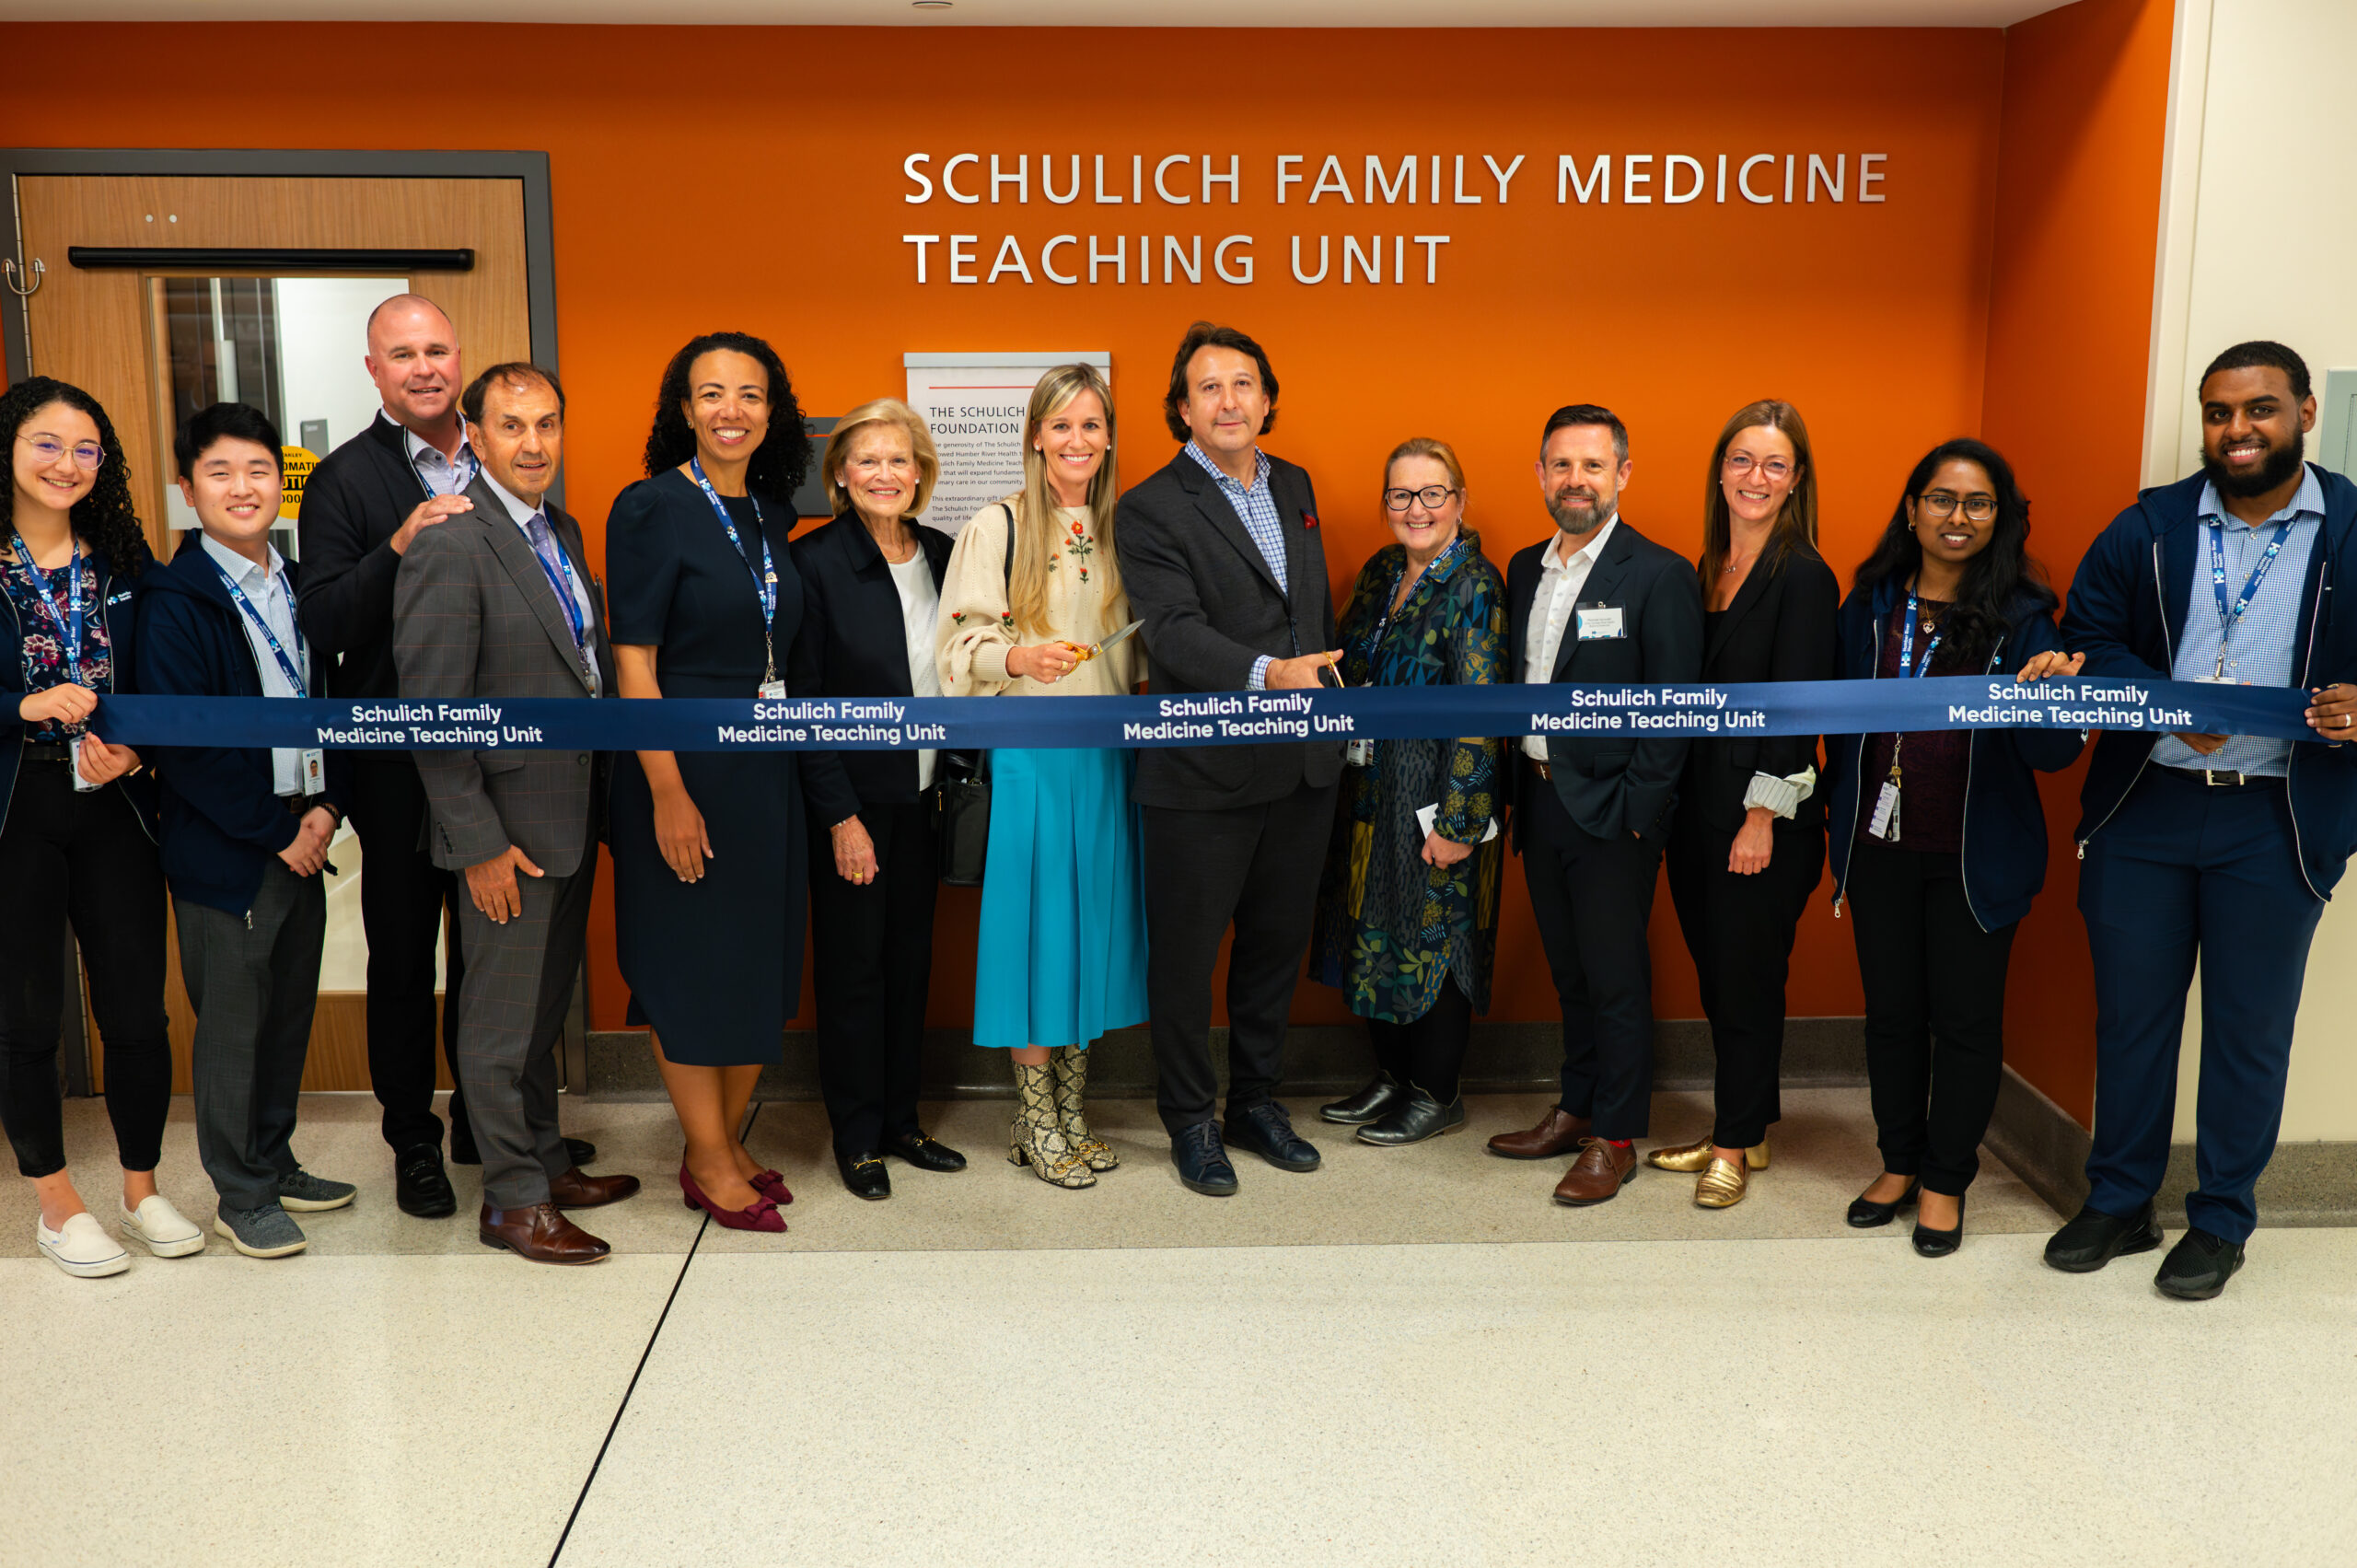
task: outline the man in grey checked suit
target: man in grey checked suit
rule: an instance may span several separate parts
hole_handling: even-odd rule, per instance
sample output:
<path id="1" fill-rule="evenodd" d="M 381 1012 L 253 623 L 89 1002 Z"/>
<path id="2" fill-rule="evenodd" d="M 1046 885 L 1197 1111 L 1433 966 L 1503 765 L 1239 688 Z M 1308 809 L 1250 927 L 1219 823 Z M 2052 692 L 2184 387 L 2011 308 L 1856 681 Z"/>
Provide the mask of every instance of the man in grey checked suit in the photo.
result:
<path id="1" fill-rule="evenodd" d="M 639 1191 L 635 1177 L 591 1177 L 574 1167 L 558 1132 L 555 1049 L 584 945 L 604 798 L 605 758 L 583 751 L 490 748 L 414 752 L 428 799 L 427 846 L 436 865 L 464 874 L 459 931 L 466 968 L 457 1058 L 483 1166 L 481 1239 L 540 1262 L 592 1263 L 611 1250 L 560 1212 L 617 1202 Z M 615 690 L 598 586 L 589 574 L 578 526 L 543 499 L 561 465 L 564 395 L 552 374 L 527 364 L 504 364 L 482 373 L 460 399 L 481 471 L 467 493 L 474 506 L 419 533 L 402 558 L 395 584 L 394 656 L 403 701 L 469 703 L 505 699 L 600 697 Z"/>

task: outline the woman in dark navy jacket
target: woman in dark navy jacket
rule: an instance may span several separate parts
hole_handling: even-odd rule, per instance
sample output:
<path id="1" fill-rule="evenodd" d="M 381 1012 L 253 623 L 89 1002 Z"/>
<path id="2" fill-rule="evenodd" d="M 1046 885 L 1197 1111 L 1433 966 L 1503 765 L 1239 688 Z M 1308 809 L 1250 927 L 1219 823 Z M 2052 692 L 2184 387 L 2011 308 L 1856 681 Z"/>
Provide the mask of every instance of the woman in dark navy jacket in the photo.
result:
<path id="1" fill-rule="evenodd" d="M 1962 1206 L 2002 1080 L 2004 980 L 2014 931 L 2043 883 L 2049 841 L 2034 771 L 2057 772 L 2074 761 L 2084 741 L 2077 731 L 1980 729 L 1828 737 L 1830 859 L 1838 915 L 1849 902 L 1865 994 L 1868 1074 L 1884 1171 L 1849 1208 L 1852 1226 L 1887 1225 L 1900 1207 L 1921 1202 L 1913 1245 L 1926 1257 L 1953 1253 L 1960 1240 Z M 2026 552 L 2029 508 L 2004 458 L 1980 442 L 1958 438 L 1934 448 L 1916 465 L 1880 544 L 1858 571 L 1838 621 L 1839 674 L 1848 679 L 2010 674 L 2017 682 L 2076 675 L 2084 657 L 2064 655 L 2052 616 L 2059 601 Z"/>
<path id="2" fill-rule="evenodd" d="M 127 1252 L 86 1208 L 67 1170 L 56 1071 L 64 988 L 64 941 L 69 920 L 88 971 L 91 1003 L 106 1044 L 106 1098 L 122 1172 L 121 1220 L 127 1234 L 187 1251 L 201 1234 L 157 1194 L 154 1178 L 172 1083 L 165 1013 L 165 885 L 154 836 L 154 787 L 135 751 L 93 735 L 89 721 L 99 695 L 134 690 L 136 618 L 152 557 L 132 504 L 123 450 L 100 404 L 77 388 L 46 377 L 28 377 L 0 396 L 0 433 L 9 449 L 10 511 L 0 529 L 0 1121 L 38 1197 L 37 1243 L 70 1275 L 117 1273 L 129 1263 Z"/>

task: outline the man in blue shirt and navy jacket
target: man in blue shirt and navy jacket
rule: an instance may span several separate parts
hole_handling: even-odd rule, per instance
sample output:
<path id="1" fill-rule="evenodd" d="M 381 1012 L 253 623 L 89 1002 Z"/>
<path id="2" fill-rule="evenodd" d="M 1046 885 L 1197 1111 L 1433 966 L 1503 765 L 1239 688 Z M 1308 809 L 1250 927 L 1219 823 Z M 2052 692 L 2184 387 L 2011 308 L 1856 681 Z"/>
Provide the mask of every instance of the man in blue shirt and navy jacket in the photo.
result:
<path id="1" fill-rule="evenodd" d="M 2104 733 L 2082 792 L 2080 906 L 2088 930 L 2097 997 L 2097 1097 L 2086 1206 L 2048 1243 L 2048 1263 L 2077 1273 L 2161 1243 L 2153 1202 L 2168 1156 L 2186 997 L 2200 958 L 2203 989 L 2195 1190 L 2187 1200 L 2188 1229 L 2154 1278 L 2163 1293 L 2189 1300 L 2215 1297 L 2240 1266 L 2257 1216 L 2252 1191 L 2276 1144 L 2296 1016 L 2312 935 L 2357 839 L 2357 687 L 2333 679 L 2357 673 L 2357 614 L 2343 627 L 2332 612 L 2341 566 L 2357 564 L 2357 485 L 2302 459 L 2317 412 L 2305 362 L 2282 344 L 2255 341 L 2225 350 L 2207 367 L 2200 388 L 2203 472 L 2146 492 L 2096 539 L 2074 575 L 2061 633 L 2089 676 L 2301 687 L 2313 692 L 2306 720 L 2324 744 L 2198 734 Z"/>
<path id="2" fill-rule="evenodd" d="M 183 977 L 196 1017 L 192 1071 L 200 1157 L 221 1199 L 215 1230 L 250 1257 L 281 1257 L 308 1245 L 289 1214 L 348 1205 L 356 1189 L 304 1172 L 289 1150 L 315 1007 L 327 909 L 321 874 L 347 798 L 343 757 L 317 749 L 174 748 L 157 749 L 163 866 L 172 895 Z M 141 691 L 205 697 L 305 697 L 319 691 L 325 673 L 296 625 L 296 569 L 268 541 L 281 505 L 281 436 L 265 415 L 243 404 L 219 403 L 195 413 L 175 441 L 182 492 L 201 521 L 144 597 L 139 655 Z"/>

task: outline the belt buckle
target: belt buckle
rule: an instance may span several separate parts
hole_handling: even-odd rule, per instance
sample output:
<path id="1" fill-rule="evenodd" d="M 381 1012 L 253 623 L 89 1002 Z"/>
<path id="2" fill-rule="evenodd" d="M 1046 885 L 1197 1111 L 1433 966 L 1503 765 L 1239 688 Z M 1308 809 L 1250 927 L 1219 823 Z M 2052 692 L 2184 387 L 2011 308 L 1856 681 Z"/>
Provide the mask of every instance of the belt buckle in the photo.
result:
<path id="1" fill-rule="evenodd" d="M 2201 772 L 2205 784 L 2212 788 L 2224 786 L 2239 787 L 2247 782 L 2245 774 L 2238 771 L 2213 770 L 2205 768 Z"/>

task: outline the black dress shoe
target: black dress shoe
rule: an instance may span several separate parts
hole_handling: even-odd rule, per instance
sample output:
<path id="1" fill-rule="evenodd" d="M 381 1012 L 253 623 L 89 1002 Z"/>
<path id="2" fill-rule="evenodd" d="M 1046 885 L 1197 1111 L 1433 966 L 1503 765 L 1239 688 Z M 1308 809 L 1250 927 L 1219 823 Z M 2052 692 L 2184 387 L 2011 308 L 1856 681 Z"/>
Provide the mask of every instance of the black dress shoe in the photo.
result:
<path id="1" fill-rule="evenodd" d="M 967 1160 L 962 1154 L 933 1139 L 920 1129 L 893 1136 L 886 1141 L 887 1151 L 923 1169 L 944 1173 L 966 1169 Z"/>
<path id="2" fill-rule="evenodd" d="M 1356 1136 L 1361 1142 L 1380 1146 L 1399 1146 L 1413 1144 L 1461 1128 L 1467 1121 L 1461 1095 L 1446 1106 L 1422 1088 L 1411 1084 L 1378 1121 L 1359 1127 Z"/>
<path id="3" fill-rule="evenodd" d="M 597 1155 L 596 1145 L 587 1140 L 567 1136 L 562 1139 L 572 1163 L 575 1167 L 586 1167 L 595 1162 Z"/>
<path id="4" fill-rule="evenodd" d="M 482 1162 L 470 1125 L 454 1121 L 450 1128 L 449 1144 L 449 1163 L 475 1167 Z"/>
<path id="5" fill-rule="evenodd" d="M 1211 1196 L 1232 1196 L 1239 1190 L 1236 1172 L 1225 1151 L 1218 1123 L 1207 1121 L 1187 1127 L 1172 1137 L 1173 1160 L 1183 1186 L 1193 1191 Z"/>
<path id="6" fill-rule="evenodd" d="M 872 1151 L 853 1156 L 836 1155 L 836 1162 L 846 1189 L 854 1196 L 870 1201 L 889 1198 L 891 1191 L 888 1174 L 880 1156 Z"/>
<path id="7" fill-rule="evenodd" d="M 1912 1246 L 1919 1255 L 1928 1258 L 1942 1258 L 1955 1253 L 1960 1246 L 1965 1202 L 1963 1195 L 1959 1194 L 1957 1200 L 1957 1220 L 1955 1225 L 1946 1229 L 1934 1229 L 1922 1224 L 1920 1215 L 1912 1233 Z"/>
<path id="8" fill-rule="evenodd" d="M 2220 1295 L 2231 1277 L 2245 1264 L 2245 1247 L 2197 1227 L 2191 1227 L 2169 1251 L 2155 1276 L 2154 1283 L 2162 1293 L 2182 1300 L 2209 1300 Z"/>
<path id="9" fill-rule="evenodd" d="M 1332 1123 L 1346 1125 L 1361 1125 L 1376 1121 L 1401 1100 L 1405 1091 L 1399 1082 L 1385 1071 L 1351 1097 L 1322 1106 L 1319 1113 L 1323 1120 Z"/>
<path id="10" fill-rule="evenodd" d="M 1921 1188 L 1920 1179 L 1911 1179 L 1905 1191 L 1897 1199 L 1886 1203 L 1874 1202 L 1862 1196 L 1852 1201 L 1846 1213 L 1846 1224 L 1854 1228 L 1874 1228 L 1891 1224 L 1899 1209 L 1912 1206 L 1917 1202 Z"/>
<path id="11" fill-rule="evenodd" d="M 2153 1205 L 2149 1200 L 2130 1216 L 2116 1216 L 2087 1206 L 2050 1237 L 2044 1250 L 2047 1265 L 2070 1273 L 2098 1271 L 2116 1257 L 2153 1250 L 2160 1246 L 2164 1234 L 2154 1218 Z"/>
<path id="12" fill-rule="evenodd" d="M 1231 1107 L 1223 1131 L 1225 1143 L 1260 1155 L 1268 1163 L 1279 1168 L 1298 1173 L 1317 1170 L 1322 1160 L 1316 1148 L 1295 1132 L 1288 1114 L 1282 1105 L 1271 1099 L 1239 1109 Z"/>
<path id="13" fill-rule="evenodd" d="M 418 1145 L 396 1155 L 397 1206 L 405 1214 L 421 1218 L 443 1218 L 454 1215 L 457 1202 L 437 1145 Z"/>

